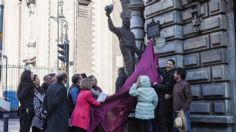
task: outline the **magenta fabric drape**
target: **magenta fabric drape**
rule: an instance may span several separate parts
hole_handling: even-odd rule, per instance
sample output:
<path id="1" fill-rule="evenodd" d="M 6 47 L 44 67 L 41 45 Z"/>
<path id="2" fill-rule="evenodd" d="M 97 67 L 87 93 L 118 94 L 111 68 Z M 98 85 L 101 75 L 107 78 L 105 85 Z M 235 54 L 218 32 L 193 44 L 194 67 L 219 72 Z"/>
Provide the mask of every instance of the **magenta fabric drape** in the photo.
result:
<path id="1" fill-rule="evenodd" d="M 129 90 L 133 83 L 135 83 L 139 75 L 145 75 L 149 76 L 152 83 L 155 82 L 159 82 L 160 80 L 159 74 L 158 74 L 156 69 L 158 65 L 157 60 L 158 62 L 158 56 L 154 54 L 153 47 L 153 43 L 150 41 L 147 46 L 142 56 L 133 73 L 126 81 L 122 88 L 115 94 L 107 98 L 103 105 L 99 108 L 94 109 L 92 124 L 91 128 L 94 129 L 100 124 L 106 132 L 122 132 L 123 130 L 124 123 L 125 123 L 127 119 L 129 114 L 136 103 L 136 98 L 130 96 L 129 94 Z M 92 131 L 91 129 L 90 132 Z"/>

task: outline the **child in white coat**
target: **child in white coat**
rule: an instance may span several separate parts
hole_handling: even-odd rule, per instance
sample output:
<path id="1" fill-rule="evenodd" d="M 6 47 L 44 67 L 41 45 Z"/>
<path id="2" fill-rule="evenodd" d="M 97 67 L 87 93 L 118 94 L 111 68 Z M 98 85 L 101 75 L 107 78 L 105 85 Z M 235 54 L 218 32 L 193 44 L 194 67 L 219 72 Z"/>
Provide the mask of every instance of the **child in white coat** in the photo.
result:
<path id="1" fill-rule="evenodd" d="M 154 131 L 153 127 L 154 128 L 152 121 L 155 117 L 154 111 L 157 106 L 158 102 L 158 97 L 155 91 L 151 86 L 150 80 L 148 76 L 144 75 L 140 75 L 136 83 L 133 84 L 129 91 L 129 94 L 132 96 L 137 97 L 137 104 L 135 110 L 135 118 L 137 118 L 139 120 L 140 124 L 139 126 L 141 131 L 144 132 L 152 132 Z"/>

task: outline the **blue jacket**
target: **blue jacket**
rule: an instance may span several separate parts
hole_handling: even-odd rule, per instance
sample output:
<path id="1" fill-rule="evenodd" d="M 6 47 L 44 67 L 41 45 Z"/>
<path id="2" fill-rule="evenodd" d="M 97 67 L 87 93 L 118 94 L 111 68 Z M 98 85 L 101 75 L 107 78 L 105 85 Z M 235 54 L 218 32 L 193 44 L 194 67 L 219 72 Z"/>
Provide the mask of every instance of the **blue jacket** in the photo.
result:
<path id="1" fill-rule="evenodd" d="M 154 113 L 155 108 L 157 107 L 158 101 L 158 97 L 154 89 L 154 88 L 151 87 L 150 80 L 148 76 L 141 76 L 140 75 L 138 84 L 133 84 L 129 91 L 129 94 L 132 96 L 137 97 L 137 104 L 135 110 L 135 118 L 140 119 L 148 120 L 151 119 L 155 118 Z"/>

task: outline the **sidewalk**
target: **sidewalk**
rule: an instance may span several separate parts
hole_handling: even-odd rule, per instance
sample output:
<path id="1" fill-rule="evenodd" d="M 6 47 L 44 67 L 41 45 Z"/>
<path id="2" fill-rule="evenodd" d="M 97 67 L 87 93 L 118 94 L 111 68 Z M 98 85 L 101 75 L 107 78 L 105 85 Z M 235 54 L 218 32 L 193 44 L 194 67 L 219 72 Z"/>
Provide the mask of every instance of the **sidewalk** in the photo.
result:
<path id="1" fill-rule="evenodd" d="M 19 119 L 9 119 L 8 130 L 8 132 L 19 132 Z M 0 120 L 0 132 L 3 132 L 3 120 Z"/>

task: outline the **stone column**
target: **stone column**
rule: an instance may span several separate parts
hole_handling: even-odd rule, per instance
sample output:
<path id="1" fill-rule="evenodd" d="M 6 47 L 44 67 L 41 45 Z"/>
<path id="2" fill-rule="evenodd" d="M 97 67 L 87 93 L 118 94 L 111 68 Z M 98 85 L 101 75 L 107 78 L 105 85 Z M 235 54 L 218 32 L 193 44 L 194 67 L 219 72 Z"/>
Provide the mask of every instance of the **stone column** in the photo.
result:
<path id="1" fill-rule="evenodd" d="M 25 4 L 27 4 L 29 16 L 28 15 L 29 19 L 29 34 L 28 43 L 26 45 L 26 55 L 24 60 L 22 61 L 27 65 L 31 64 L 31 65 L 35 66 L 36 62 L 36 40 L 35 35 L 36 31 L 35 30 L 35 25 L 34 27 L 36 20 L 35 22 L 36 14 L 36 0 L 30 0 Z"/>
<path id="2" fill-rule="evenodd" d="M 142 48 L 141 44 L 142 46 L 144 39 L 144 20 L 143 15 L 144 5 L 143 0 L 130 0 L 129 8 L 131 11 L 131 16 L 130 23 L 131 23 L 130 27 L 132 32 L 134 33 L 136 41 L 136 45 L 138 49 Z"/>

